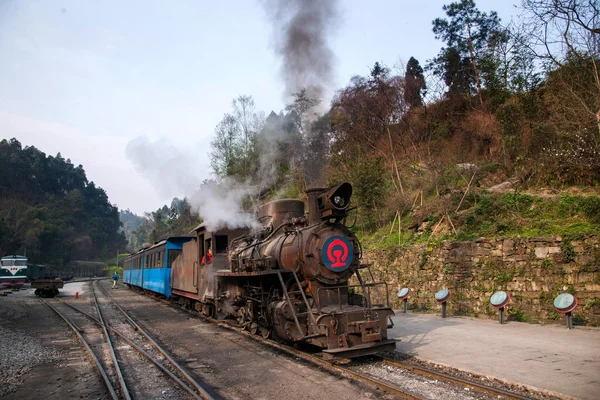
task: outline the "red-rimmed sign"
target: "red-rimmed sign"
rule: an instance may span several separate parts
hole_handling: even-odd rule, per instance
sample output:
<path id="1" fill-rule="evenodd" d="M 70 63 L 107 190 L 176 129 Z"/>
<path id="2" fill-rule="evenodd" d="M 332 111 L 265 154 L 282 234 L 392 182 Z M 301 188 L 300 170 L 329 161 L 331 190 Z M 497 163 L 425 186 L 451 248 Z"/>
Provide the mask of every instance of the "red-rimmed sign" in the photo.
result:
<path id="1" fill-rule="evenodd" d="M 347 269 L 351 265 L 353 258 L 353 248 L 351 242 L 346 238 L 342 236 L 332 236 L 326 240 L 322 249 L 322 260 L 326 268 L 335 272 L 341 272 Z"/>
<path id="2" fill-rule="evenodd" d="M 490 298 L 490 303 L 493 307 L 498 309 L 504 307 L 510 303 L 510 295 L 507 293 L 503 291 L 496 291 Z"/>
<path id="3" fill-rule="evenodd" d="M 554 301 L 554 306 L 556 310 L 561 313 L 568 313 L 573 311 L 577 307 L 578 303 L 578 299 L 574 296 L 568 293 L 564 293 L 557 296 Z"/>

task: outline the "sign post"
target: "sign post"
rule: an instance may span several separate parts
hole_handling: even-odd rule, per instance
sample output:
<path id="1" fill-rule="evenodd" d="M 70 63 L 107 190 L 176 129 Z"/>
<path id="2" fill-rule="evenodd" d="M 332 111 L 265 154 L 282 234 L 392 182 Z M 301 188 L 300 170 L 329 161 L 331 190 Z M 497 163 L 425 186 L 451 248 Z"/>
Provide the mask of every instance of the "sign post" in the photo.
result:
<path id="1" fill-rule="evenodd" d="M 493 307 L 499 310 L 499 320 L 500 324 L 504 324 L 504 313 L 506 305 L 508 305 L 510 301 L 510 295 L 503 291 L 496 291 L 490 298 L 490 302 Z"/>
<path id="2" fill-rule="evenodd" d="M 399 299 L 403 302 L 403 313 L 407 313 L 407 306 L 408 298 L 410 295 L 410 289 L 408 288 L 403 288 L 398 291 L 397 295 Z"/>
<path id="3" fill-rule="evenodd" d="M 451 295 L 451 293 L 447 290 L 446 289 L 442 289 L 435 294 L 435 300 L 437 303 L 442 305 L 442 318 L 446 318 L 446 314 L 447 302 Z"/>
<path id="4" fill-rule="evenodd" d="M 557 312 L 565 314 L 566 318 L 566 326 L 568 330 L 573 329 L 572 315 L 572 311 L 577 307 L 578 303 L 578 299 L 574 296 L 568 293 L 564 293 L 557 296 L 554 301 L 554 306 Z"/>

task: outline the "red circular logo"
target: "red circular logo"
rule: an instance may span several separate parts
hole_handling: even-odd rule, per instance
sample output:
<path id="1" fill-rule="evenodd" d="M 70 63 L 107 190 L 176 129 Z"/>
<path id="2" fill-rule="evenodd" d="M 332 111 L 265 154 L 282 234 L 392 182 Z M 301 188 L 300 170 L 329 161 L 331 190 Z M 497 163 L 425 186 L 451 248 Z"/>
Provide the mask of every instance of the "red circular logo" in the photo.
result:
<path id="1" fill-rule="evenodd" d="M 353 248 L 351 242 L 346 238 L 342 236 L 333 236 L 325 241 L 322 251 L 322 259 L 325 266 L 330 270 L 336 272 L 340 272 L 346 270 L 351 265 L 353 257 Z"/>

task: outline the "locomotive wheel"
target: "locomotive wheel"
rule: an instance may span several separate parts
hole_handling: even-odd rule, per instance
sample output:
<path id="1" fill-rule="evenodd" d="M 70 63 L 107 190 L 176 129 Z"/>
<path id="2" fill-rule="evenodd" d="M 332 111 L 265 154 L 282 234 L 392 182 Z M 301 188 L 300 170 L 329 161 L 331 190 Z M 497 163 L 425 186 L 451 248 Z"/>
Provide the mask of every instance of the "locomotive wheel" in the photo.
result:
<path id="1" fill-rule="evenodd" d="M 268 328 L 260 326 L 260 332 L 261 336 L 265 339 L 268 339 L 270 336 L 271 332 Z"/>
<path id="2" fill-rule="evenodd" d="M 255 322 L 251 322 L 250 325 L 249 330 L 252 334 L 256 335 L 259 331 L 259 325 Z"/>
<path id="3" fill-rule="evenodd" d="M 247 320 L 246 313 L 247 315 L 245 308 L 244 309 L 243 307 L 239 309 L 237 315 L 238 315 L 237 320 L 239 324 L 242 329 L 245 329 L 248 321 Z"/>
<path id="4" fill-rule="evenodd" d="M 216 313 L 215 312 L 215 306 L 212 304 L 206 304 L 203 306 L 203 310 L 202 310 L 204 315 L 210 318 L 215 318 Z"/>

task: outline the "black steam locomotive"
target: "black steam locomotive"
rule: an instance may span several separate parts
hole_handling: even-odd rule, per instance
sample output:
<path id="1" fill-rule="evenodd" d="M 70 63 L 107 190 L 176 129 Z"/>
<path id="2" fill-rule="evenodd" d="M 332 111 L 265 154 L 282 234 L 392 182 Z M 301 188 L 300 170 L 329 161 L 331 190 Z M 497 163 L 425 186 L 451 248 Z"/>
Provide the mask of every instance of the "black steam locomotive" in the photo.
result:
<path id="1" fill-rule="evenodd" d="M 385 283 L 373 282 L 368 266 L 360 263 L 361 247 L 355 235 L 343 224 L 347 217 L 352 189 L 348 182 L 331 188 L 307 190 L 309 214 L 305 217 L 304 202 L 290 199 L 273 201 L 262 206 L 258 216 L 263 228 L 258 232 L 250 232 L 246 229 L 225 229 L 211 233 L 203 223 L 193 230 L 193 237 L 181 244 L 177 253 L 163 258 L 169 278 L 170 296 L 184 306 L 214 318 L 236 320 L 240 327 L 267 338 L 271 335 L 290 342 L 305 342 L 321 347 L 325 359 L 353 357 L 395 349 L 395 341 L 387 338 L 388 318 L 394 314 L 389 304 L 372 304 L 371 295 L 375 290 L 388 291 Z M 213 262 L 206 261 L 209 248 L 213 254 Z M 141 262 L 143 268 L 143 253 L 138 252 Z M 363 275 L 370 275 L 368 283 Z M 136 285 L 144 287 L 143 281 Z"/>

